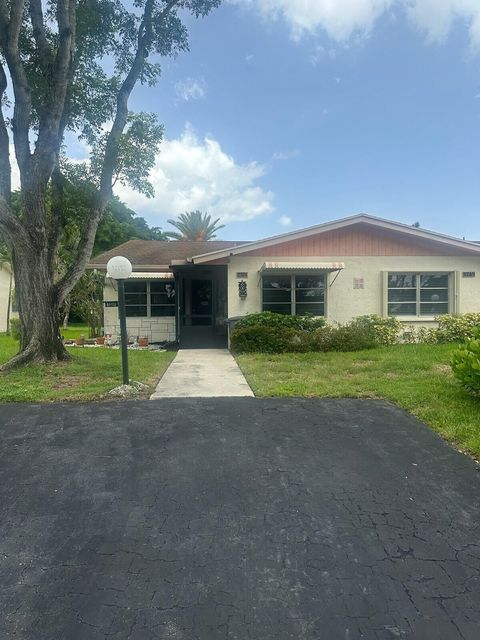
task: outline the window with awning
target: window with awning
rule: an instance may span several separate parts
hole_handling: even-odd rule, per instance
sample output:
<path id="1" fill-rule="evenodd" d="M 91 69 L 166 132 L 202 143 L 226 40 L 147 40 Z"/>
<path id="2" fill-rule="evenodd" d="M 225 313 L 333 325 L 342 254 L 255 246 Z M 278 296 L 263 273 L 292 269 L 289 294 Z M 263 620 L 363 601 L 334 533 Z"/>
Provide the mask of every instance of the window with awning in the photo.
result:
<path id="1" fill-rule="evenodd" d="M 323 272 L 319 274 L 292 274 L 262 275 L 262 310 L 289 315 L 304 315 L 323 316 L 325 312 L 325 298 L 326 276 Z"/>

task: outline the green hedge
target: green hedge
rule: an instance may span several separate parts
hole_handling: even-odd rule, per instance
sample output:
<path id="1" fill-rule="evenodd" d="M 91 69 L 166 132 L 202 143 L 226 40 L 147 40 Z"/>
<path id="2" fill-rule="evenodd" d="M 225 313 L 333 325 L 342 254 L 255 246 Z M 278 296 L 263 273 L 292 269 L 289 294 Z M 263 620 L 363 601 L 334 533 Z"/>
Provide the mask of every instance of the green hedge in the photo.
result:
<path id="1" fill-rule="evenodd" d="M 480 395 L 480 329 L 476 329 L 473 334 L 473 338 L 467 341 L 462 347 L 455 351 L 452 357 L 452 368 L 455 376 L 466 390 L 473 395 Z"/>
<path id="2" fill-rule="evenodd" d="M 251 314 L 245 316 L 237 321 L 235 326 L 235 330 L 248 327 L 253 327 L 264 326 L 272 328 L 292 329 L 296 330 L 313 331 L 326 325 L 324 317 L 302 316 L 293 316 L 266 311 L 261 313 Z"/>
<path id="3" fill-rule="evenodd" d="M 231 336 L 231 349 L 237 353 L 251 353 L 255 352 L 272 353 L 298 352 L 355 351 L 372 348 L 384 344 L 391 344 L 396 340 L 400 323 L 394 319 L 383 319 L 378 316 L 363 316 L 343 325 L 326 325 L 324 318 L 311 318 L 288 316 L 267 312 L 248 316 L 238 322 Z"/>

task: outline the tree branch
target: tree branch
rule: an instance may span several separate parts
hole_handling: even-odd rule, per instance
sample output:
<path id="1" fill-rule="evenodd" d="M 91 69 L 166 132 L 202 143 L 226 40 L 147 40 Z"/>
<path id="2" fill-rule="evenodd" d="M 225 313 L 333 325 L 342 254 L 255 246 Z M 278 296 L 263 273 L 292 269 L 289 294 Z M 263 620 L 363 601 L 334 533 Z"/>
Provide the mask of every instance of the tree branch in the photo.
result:
<path id="1" fill-rule="evenodd" d="M 31 100 L 30 91 L 23 64 L 19 51 L 19 39 L 25 5 L 25 0 L 17 0 L 11 4 L 9 21 L 7 15 L 5 1 L 0 6 L 0 46 L 8 67 L 12 81 L 15 98 L 15 103 L 12 124 L 14 139 L 15 152 L 20 171 L 22 182 L 27 178 L 30 170 L 30 158 L 29 131 L 31 115 Z"/>
<path id="2" fill-rule="evenodd" d="M 153 37 L 153 18 L 154 0 L 147 0 L 138 33 L 137 48 L 132 65 L 118 93 L 115 119 L 107 139 L 100 181 L 100 191 L 105 197 L 112 198 L 112 179 L 118 155 L 118 148 L 121 135 L 126 125 L 128 114 L 128 101 L 132 91 L 140 76 L 149 53 Z M 162 21 L 174 7 L 179 4 L 181 0 L 170 0 L 158 17 Z"/>
<path id="3" fill-rule="evenodd" d="M 48 93 L 45 97 L 46 106 L 40 119 L 38 139 L 34 156 L 43 179 L 48 182 L 57 163 L 64 130 L 64 115 L 69 85 L 71 81 L 74 56 L 76 25 L 76 0 L 57 0 L 57 18 L 59 41 L 58 49 L 53 64 L 46 64 L 50 77 Z M 33 0 L 37 2 L 41 4 L 41 0 Z"/>
<path id="4" fill-rule="evenodd" d="M 0 63 L 0 196 L 4 199 L 7 204 L 10 204 L 11 192 L 11 168 L 9 154 L 9 145 L 10 143 L 7 128 L 2 109 L 2 100 L 7 87 L 7 80 L 5 72 L 2 65 Z"/>
<path id="5" fill-rule="evenodd" d="M 53 56 L 51 48 L 46 37 L 42 0 L 30 0 L 29 5 L 30 19 L 31 19 L 33 34 L 36 44 L 39 56 L 40 65 L 44 74 L 47 74 L 50 65 L 52 61 Z"/>
<path id="6" fill-rule="evenodd" d="M 56 293 L 57 301 L 61 303 L 70 292 L 83 273 L 91 256 L 98 224 L 105 209 L 112 196 L 112 181 L 118 159 L 119 142 L 127 122 L 128 114 L 128 100 L 143 70 L 151 48 L 153 39 L 153 13 L 155 4 L 154 0 L 146 0 L 142 19 L 138 30 L 137 47 L 131 67 L 124 80 L 118 94 L 115 118 L 107 140 L 101 173 L 99 193 L 83 231 L 77 251 L 77 258 L 69 270 L 56 286 Z M 159 21 L 163 20 L 176 5 L 180 4 L 181 0 L 169 0 L 163 11 L 158 15 Z"/>

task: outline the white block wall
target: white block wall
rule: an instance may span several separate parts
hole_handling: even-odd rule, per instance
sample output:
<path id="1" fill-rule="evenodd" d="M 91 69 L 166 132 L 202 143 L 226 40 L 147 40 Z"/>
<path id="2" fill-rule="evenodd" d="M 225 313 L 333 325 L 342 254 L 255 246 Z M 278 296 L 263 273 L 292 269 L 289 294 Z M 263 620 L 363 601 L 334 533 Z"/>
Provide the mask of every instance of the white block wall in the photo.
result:
<path id="1" fill-rule="evenodd" d="M 176 321 L 175 317 L 157 317 L 153 318 L 135 317 L 127 317 L 127 331 L 129 338 L 143 337 L 147 337 L 150 342 L 174 342 L 176 339 Z M 104 328 L 105 332 L 114 335 L 120 336 L 120 328 L 118 314 L 118 307 L 106 307 L 104 310 Z M 118 295 L 117 291 L 107 279 L 104 291 L 104 301 L 118 301 Z"/>
<path id="2" fill-rule="evenodd" d="M 480 312 L 480 257 L 428 256 L 385 256 L 365 257 L 335 256 L 288 258 L 291 262 L 342 262 L 346 265 L 333 283 L 336 273 L 329 274 L 327 278 L 326 316 L 329 321 L 344 323 L 359 315 L 372 314 L 384 315 L 386 307 L 386 293 L 383 281 L 383 273 L 387 271 L 395 272 L 424 271 L 454 272 L 453 298 L 451 311 L 457 313 Z M 259 271 L 265 261 L 280 262 L 287 260 L 281 257 L 249 257 L 235 256 L 230 258 L 228 269 L 228 317 L 241 316 L 262 311 L 262 298 L 261 279 Z M 238 283 L 241 278 L 236 277 L 236 272 L 248 272 L 248 294 L 245 300 L 240 299 L 238 293 Z M 404 322 L 428 325 L 433 323 L 433 318 L 405 318 Z M 353 284 L 356 277 L 364 280 L 364 289 L 354 289 Z M 462 278 L 462 272 L 476 272 L 476 278 Z"/>

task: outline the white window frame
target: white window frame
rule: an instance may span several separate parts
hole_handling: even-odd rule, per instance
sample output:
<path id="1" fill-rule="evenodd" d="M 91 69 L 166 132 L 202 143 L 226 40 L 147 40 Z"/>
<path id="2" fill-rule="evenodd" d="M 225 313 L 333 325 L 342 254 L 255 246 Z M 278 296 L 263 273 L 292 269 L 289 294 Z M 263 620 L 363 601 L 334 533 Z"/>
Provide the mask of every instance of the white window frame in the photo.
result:
<path id="1" fill-rule="evenodd" d="M 435 275 L 444 274 L 448 276 L 448 313 L 455 313 L 457 305 L 457 281 L 456 272 L 452 272 L 447 270 L 404 270 L 397 269 L 382 272 L 383 280 L 383 317 L 396 317 L 402 321 L 431 321 L 438 315 L 445 315 L 443 314 L 437 314 L 423 315 L 420 313 L 421 307 L 420 293 L 422 289 L 420 285 L 421 281 L 421 276 Z M 416 304 L 416 314 L 402 315 L 389 314 L 389 290 L 394 288 L 389 288 L 389 275 L 414 275 L 417 277 L 415 306 Z"/>
<path id="2" fill-rule="evenodd" d="M 296 298 L 296 286 L 295 278 L 304 274 L 296 272 L 290 273 L 271 273 L 273 274 L 263 273 L 260 279 L 261 291 L 261 302 L 262 312 L 265 311 L 264 304 L 275 306 L 275 303 L 265 303 L 263 299 L 263 290 L 264 292 L 263 279 L 266 277 L 271 277 L 276 275 L 290 278 L 290 315 L 293 316 L 297 315 L 295 312 L 297 303 Z M 320 316 L 313 316 L 316 317 L 327 317 L 327 302 L 328 280 L 328 273 L 317 273 L 319 272 L 310 274 L 313 276 L 323 276 L 324 280 L 324 302 L 323 300 L 324 313 Z M 279 306 L 289 304 L 286 302 L 284 303 L 278 303 Z M 297 304 L 310 304 L 304 302 L 300 302 Z M 313 305 L 319 303 L 311 303 Z M 274 312 L 271 308 L 270 311 Z"/>

